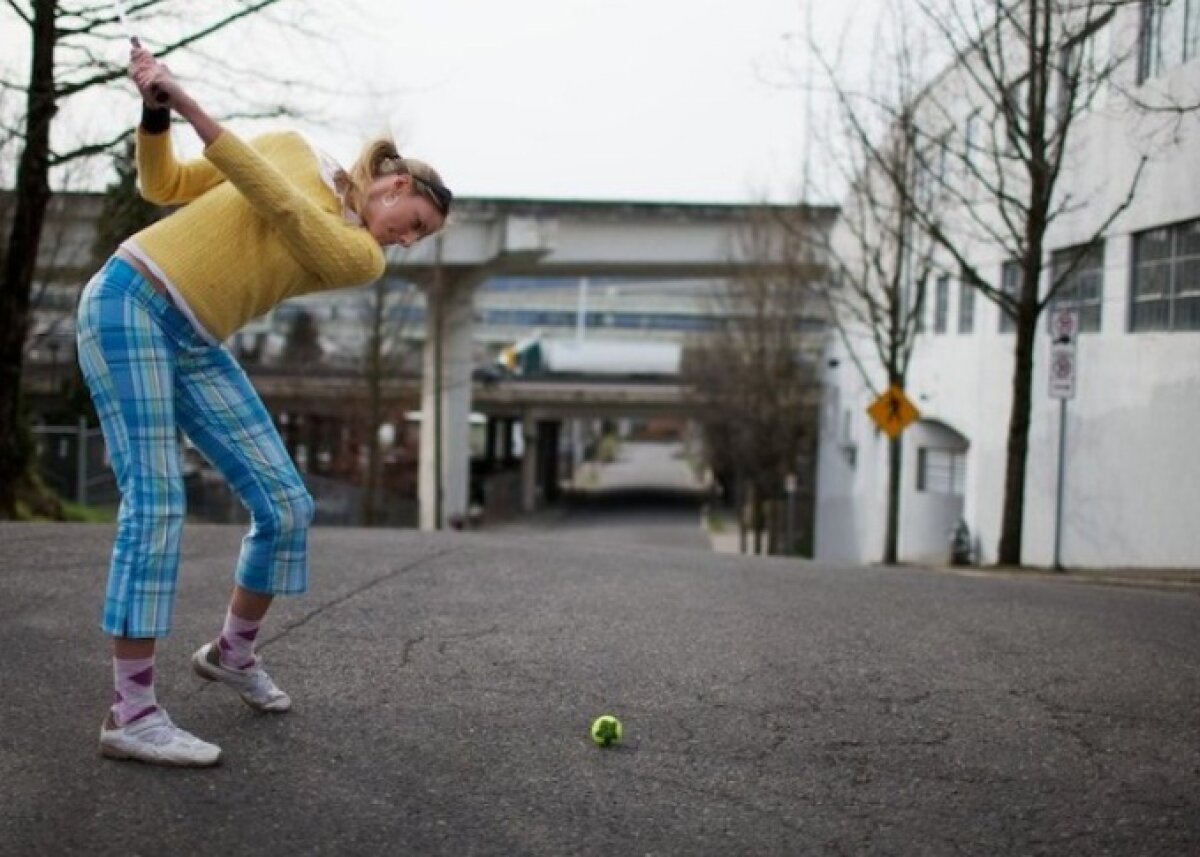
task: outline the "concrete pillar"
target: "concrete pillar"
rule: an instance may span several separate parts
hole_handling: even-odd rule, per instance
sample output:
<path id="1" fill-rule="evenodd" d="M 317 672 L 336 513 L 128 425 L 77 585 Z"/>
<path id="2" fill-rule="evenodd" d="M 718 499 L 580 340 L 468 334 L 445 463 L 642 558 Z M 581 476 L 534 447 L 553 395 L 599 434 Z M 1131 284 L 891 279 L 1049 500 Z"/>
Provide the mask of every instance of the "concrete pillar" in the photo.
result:
<path id="1" fill-rule="evenodd" d="M 427 330 L 424 344 L 419 473 L 420 525 L 423 530 L 436 530 L 438 485 L 436 470 L 438 454 L 435 441 L 435 404 L 438 386 L 438 355 L 441 359 L 441 495 L 442 503 L 441 526 L 446 529 L 455 517 L 466 518 L 470 469 L 470 425 L 471 399 L 473 288 L 445 286 L 440 295 L 432 288 L 427 293 Z"/>
<path id="2" fill-rule="evenodd" d="M 505 468 L 511 467 L 515 462 L 513 435 L 517 424 L 516 420 L 506 418 L 501 421 L 501 466 Z"/>
<path id="3" fill-rule="evenodd" d="M 486 465 L 485 470 L 490 473 L 497 469 L 497 463 L 498 459 L 497 450 L 498 438 L 499 430 L 502 424 L 497 417 L 488 416 L 486 424 L 485 459 Z"/>
<path id="4" fill-rule="evenodd" d="M 538 423 L 531 414 L 527 414 L 521 422 L 523 437 L 523 445 L 521 466 L 522 474 L 522 509 L 526 512 L 532 512 L 536 510 L 538 503 L 538 461 L 539 455 L 538 432 Z"/>
<path id="5" fill-rule="evenodd" d="M 556 502 L 561 494 L 559 482 L 559 449 L 562 422 L 558 421 L 541 421 L 537 428 L 538 442 L 539 476 L 542 498 L 551 503 Z"/>
<path id="6" fill-rule="evenodd" d="M 581 488 L 580 481 L 581 472 L 584 459 L 584 429 L 583 420 L 579 418 L 570 420 L 571 432 L 571 465 L 570 480 L 575 489 Z"/>

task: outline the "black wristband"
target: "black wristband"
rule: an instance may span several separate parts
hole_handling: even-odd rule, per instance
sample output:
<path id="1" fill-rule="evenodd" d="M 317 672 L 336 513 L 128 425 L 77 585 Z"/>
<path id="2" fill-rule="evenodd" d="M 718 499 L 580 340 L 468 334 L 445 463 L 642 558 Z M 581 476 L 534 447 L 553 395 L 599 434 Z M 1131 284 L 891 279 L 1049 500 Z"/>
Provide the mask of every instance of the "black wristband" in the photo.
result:
<path id="1" fill-rule="evenodd" d="M 158 134 L 168 131 L 170 127 L 170 108 L 165 107 L 159 108 L 152 108 L 144 104 L 140 126 L 143 131 L 150 134 Z"/>

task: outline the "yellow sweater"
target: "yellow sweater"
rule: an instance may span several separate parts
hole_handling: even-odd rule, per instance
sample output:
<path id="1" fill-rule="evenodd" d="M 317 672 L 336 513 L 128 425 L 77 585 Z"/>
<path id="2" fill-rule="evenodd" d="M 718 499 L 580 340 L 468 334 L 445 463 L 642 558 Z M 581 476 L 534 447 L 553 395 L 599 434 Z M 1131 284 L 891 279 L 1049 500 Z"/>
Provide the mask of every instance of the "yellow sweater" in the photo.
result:
<path id="1" fill-rule="evenodd" d="M 316 154 L 300 134 L 287 132 L 264 135 L 248 144 L 225 129 L 204 152 L 204 158 L 182 163 L 175 158 L 169 133 L 150 134 L 138 129 L 137 162 L 142 196 L 153 203 L 185 206 L 135 235 L 133 241 L 167 278 L 208 332 L 220 341 L 288 298 L 320 290 L 370 283 L 382 275 L 385 261 L 380 246 L 365 229 L 345 221 L 340 199 L 323 180 Z"/>

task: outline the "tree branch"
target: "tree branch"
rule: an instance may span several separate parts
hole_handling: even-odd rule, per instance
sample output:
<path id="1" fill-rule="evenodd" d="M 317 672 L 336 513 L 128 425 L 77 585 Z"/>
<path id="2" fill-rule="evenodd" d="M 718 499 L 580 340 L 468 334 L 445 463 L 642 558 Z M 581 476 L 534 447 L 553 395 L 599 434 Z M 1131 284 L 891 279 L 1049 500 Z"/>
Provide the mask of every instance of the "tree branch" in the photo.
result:
<path id="1" fill-rule="evenodd" d="M 236 12 L 183 38 L 164 46 L 157 54 L 158 58 L 165 58 L 178 51 L 224 29 L 242 19 L 284 0 L 257 0 L 243 7 Z M 66 98 L 91 87 L 106 84 L 125 76 L 125 69 L 117 71 L 106 71 L 83 80 L 62 86 L 56 93 L 57 98 Z M 131 13 L 136 9 L 148 8 L 156 3 L 148 2 L 130 8 Z M 114 19 L 109 19 L 108 23 L 113 23 Z"/>
<path id="2" fill-rule="evenodd" d="M 27 26 L 32 27 L 33 23 L 33 18 L 32 13 L 23 9 L 13 0 L 4 0 L 7 4 L 22 21 Z"/>
<path id="3" fill-rule="evenodd" d="M 60 155 L 51 151 L 48 156 L 51 168 L 60 167 L 65 164 L 84 158 L 106 153 L 129 137 L 133 132 L 133 128 L 127 128 L 115 136 L 104 142 L 89 144 Z"/>
<path id="4" fill-rule="evenodd" d="M 1124 199 L 1095 230 L 1089 239 L 1081 245 L 1084 249 L 1073 258 L 1071 263 L 1049 286 L 1044 297 L 1036 306 L 1039 313 L 1052 301 L 1068 278 L 1076 269 L 1086 254 L 1086 250 L 1099 241 L 1111 226 L 1133 203 L 1141 177 L 1149 160 L 1148 156 L 1142 155 Z"/>

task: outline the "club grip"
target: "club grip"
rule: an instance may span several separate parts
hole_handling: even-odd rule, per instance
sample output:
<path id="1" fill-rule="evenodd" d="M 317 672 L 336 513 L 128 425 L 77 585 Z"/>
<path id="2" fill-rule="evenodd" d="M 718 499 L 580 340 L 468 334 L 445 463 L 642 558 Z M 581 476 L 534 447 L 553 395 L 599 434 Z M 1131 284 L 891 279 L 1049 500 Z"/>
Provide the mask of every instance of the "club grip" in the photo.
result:
<path id="1" fill-rule="evenodd" d="M 165 105 L 169 100 L 169 94 L 156 85 L 152 87 L 153 98 L 159 105 Z M 136 36 L 130 36 L 130 41 L 134 47 L 141 47 L 140 39 Z"/>

